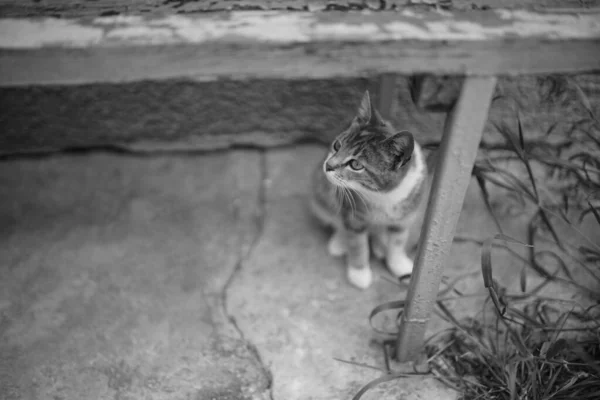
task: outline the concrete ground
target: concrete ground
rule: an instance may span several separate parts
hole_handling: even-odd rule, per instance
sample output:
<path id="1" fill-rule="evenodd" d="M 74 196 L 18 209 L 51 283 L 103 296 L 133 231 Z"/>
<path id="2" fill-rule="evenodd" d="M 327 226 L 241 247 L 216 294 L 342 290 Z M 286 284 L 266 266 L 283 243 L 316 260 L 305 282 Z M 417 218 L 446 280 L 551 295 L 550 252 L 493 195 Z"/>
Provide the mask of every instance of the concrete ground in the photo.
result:
<path id="1" fill-rule="evenodd" d="M 307 215 L 306 202 L 310 172 L 324 151 L 322 147 L 305 145 L 264 151 L 240 150 L 193 156 L 171 155 L 147 157 L 97 153 L 2 161 L 0 171 L 0 396 L 4 400 L 158 399 L 242 399 L 305 400 L 350 399 L 362 385 L 381 375 L 380 371 L 340 362 L 334 358 L 385 367 L 378 337 L 368 325 L 370 309 L 383 302 L 403 298 L 405 292 L 384 278 L 387 274 L 380 264 L 373 264 L 379 279 L 364 293 L 347 284 L 341 260 L 326 255 L 327 234 Z M 396 380 L 368 392 L 362 399 L 454 399 L 457 395 L 431 377 Z M 497 232 L 484 208 L 475 184 L 470 187 L 458 228 L 459 236 L 482 239 Z M 480 246 L 467 241 L 454 243 L 445 272 L 449 277 L 479 270 Z M 521 265 L 510 264 L 496 272 L 499 281 L 518 282 Z M 502 221 L 510 235 L 525 236 L 519 217 Z M 469 315 L 480 300 L 454 305 L 459 315 Z M 475 292 L 483 290 L 480 276 L 476 274 L 462 288 Z M 428 331 L 437 332 L 444 323 L 434 316 Z M 498 266 L 506 255 L 496 254 L 493 262 Z"/>

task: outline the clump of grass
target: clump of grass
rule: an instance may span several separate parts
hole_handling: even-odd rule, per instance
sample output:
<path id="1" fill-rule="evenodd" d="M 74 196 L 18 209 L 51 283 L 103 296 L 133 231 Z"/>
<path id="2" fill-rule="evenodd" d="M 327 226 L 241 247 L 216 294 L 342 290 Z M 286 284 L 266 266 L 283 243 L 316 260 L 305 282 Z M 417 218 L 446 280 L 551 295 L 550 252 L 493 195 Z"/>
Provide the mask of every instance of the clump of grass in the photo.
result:
<path id="1" fill-rule="evenodd" d="M 599 346 L 600 340 L 597 336 L 584 340 L 558 338 L 556 333 L 545 335 L 543 339 L 535 336 L 525 325 L 518 329 L 502 323 L 498 324 L 483 325 L 476 320 L 471 319 L 463 322 L 438 339 L 443 348 L 440 353 L 437 345 L 430 345 L 425 351 L 432 356 L 429 362 L 430 370 L 438 379 L 461 393 L 463 399 L 529 399 L 533 400 L 550 399 L 600 399 L 600 355 Z"/>
<path id="2" fill-rule="evenodd" d="M 528 139 L 518 112 L 513 129 L 505 124 L 494 125 L 505 141 L 496 144 L 482 143 L 481 149 L 482 157 L 473 170 L 487 207 L 496 222 L 499 234 L 480 243 L 482 247 L 481 271 L 484 285 L 488 292 L 479 314 L 459 321 L 448 306 L 448 302 L 475 296 L 454 289 L 461 277 L 449 282 L 439 294 L 435 310 L 451 327 L 429 338 L 424 352 L 426 372 L 459 392 L 464 400 L 484 399 L 519 400 L 600 399 L 600 289 L 600 243 L 585 236 L 576 225 L 591 214 L 600 227 L 600 122 L 585 94 L 573 79 L 561 75 L 543 78 L 540 86 L 546 93 L 546 102 L 556 97 L 560 103 L 578 101 L 582 111 L 580 119 L 560 127 L 556 124 L 550 125 L 544 139 Z M 518 207 L 528 210 L 528 245 L 515 241 L 502 233 L 502 225 L 491 202 L 490 185 L 502 188 Z M 526 269 L 522 270 L 519 282 L 520 292 L 511 292 L 493 279 L 492 252 L 495 246 L 503 247 L 542 280 L 530 289 Z M 358 400 L 364 393 L 377 384 L 411 375 L 391 371 L 388 354 L 394 354 L 394 333 L 375 329 L 381 334 L 391 334 L 391 339 L 383 342 L 386 366 L 382 377 L 366 385 L 353 399 Z M 576 301 L 544 296 L 543 291 L 552 283 L 570 286 L 582 295 L 584 305 Z M 404 302 L 400 300 L 375 307 L 370 319 L 379 313 L 395 309 L 401 314 Z M 525 258 L 508 245 L 515 242 L 528 247 Z M 566 229 L 578 244 L 563 240 Z M 576 265 L 580 270 L 575 275 L 569 265 Z M 523 174 L 515 173 L 515 164 L 523 170 Z M 553 261 L 555 268 L 551 271 L 547 260 Z M 560 182 L 558 186 L 550 187 L 547 182 Z M 511 100 L 498 96 L 495 101 Z"/>
<path id="3" fill-rule="evenodd" d="M 581 341 L 562 339 L 550 339 L 542 342 L 529 336 L 524 336 L 524 332 L 512 329 L 495 330 L 493 326 L 480 326 L 476 321 L 472 320 L 462 324 L 460 328 L 450 331 L 444 339 L 444 351 L 430 361 L 431 372 L 440 380 L 461 393 L 463 399 L 588 399 L 597 399 L 600 395 L 600 364 L 598 350 L 598 338 Z M 435 352 L 437 347 L 429 347 L 428 352 Z"/>
<path id="4" fill-rule="evenodd" d="M 442 308 L 444 318 L 452 324 L 451 328 L 431 338 L 425 350 L 427 355 L 429 371 L 441 381 L 460 392 L 464 400 L 485 399 L 512 400 L 517 399 L 545 400 L 572 399 L 595 399 L 600 397 L 600 303 L 585 308 L 576 302 L 537 296 L 537 292 L 551 280 L 547 279 L 528 293 L 509 294 L 495 282 L 486 285 L 490 293 L 487 302 L 492 301 L 496 312 L 491 318 L 468 318 L 462 321 L 455 320 L 447 308 Z M 487 240 L 482 252 L 482 268 L 484 276 L 491 276 L 491 240 Z M 553 307 L 557 303 L 567 303 L 571 309 L 565 312 L 559 307 Z M 521 290 L 525 290 L 527 280 L 521 280 Z M 502 234 L 494 239 L 507 240 Z"/>

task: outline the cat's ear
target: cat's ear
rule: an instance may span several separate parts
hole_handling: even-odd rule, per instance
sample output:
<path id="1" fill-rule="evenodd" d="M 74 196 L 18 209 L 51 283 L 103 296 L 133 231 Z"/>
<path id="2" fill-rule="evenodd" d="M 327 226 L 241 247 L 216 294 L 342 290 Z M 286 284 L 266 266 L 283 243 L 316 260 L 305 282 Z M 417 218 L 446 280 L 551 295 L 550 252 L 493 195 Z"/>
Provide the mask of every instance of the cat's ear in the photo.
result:
<path id="1" fill-rule="evenodd" d="M 383 119 L 377 110 L 376 110 L 371 98 L 368 90 L 366 90 L 361 101 L 357 114 L 357 119 L 360 125 L 364 126 L 369 125 L 383 125 L 384 123 Z"/>
<path id="2" fill-rule="evenodd" d="M 379 112 L 375 109 L 373 105 L 371 105 L 371 110 L 372 112 L 371 119 L 369 123 L 374 126 L 384 125 L 385 123 L 382 117 Z"/>
<path id="3" fill-rule="evenodd" d="M 372 115 L 372 105 L 368 89 L 366 90 L 363 95 L 360 105 L 358 109 L 356 117 L 360 125 L 366 125 L 370 122 Z"/>
<path id="4" fill-rule="evenodd" d="M 406 131 L 400 131 L 389 138 L 385 141 L 390 143 L 392 151 L 394 158 L 394 168 L 398 168 L 403 166 L 407 164 L 411 159 L 414 151 L 414 137 L 410 132 Z"/>

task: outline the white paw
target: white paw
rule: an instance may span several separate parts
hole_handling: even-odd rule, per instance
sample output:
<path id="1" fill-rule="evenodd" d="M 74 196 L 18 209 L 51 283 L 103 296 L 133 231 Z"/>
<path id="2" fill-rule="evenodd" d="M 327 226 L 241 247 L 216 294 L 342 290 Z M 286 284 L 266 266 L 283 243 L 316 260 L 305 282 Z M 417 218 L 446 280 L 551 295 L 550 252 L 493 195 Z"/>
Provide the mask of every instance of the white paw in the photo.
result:
<path id="1" fill-rule="evenodd" d="M 349 267 L 347 269 L 347 277 L 351 284 L 360 289 L 367 289 L 371 284 L 373 280 L 373 275 L 370 267 L 357 268 Z"/>
<path id="2" fill-rule="evenodd" d="M 412 273 L 413 265 L 413 260 L 407 256 L 404 252 L 399 251 L 388 255 L 387 260 L 387 266 L 391 273 L 398 277 Z"/>
<path id="3" fill-rule="evenodd" d="M 345 239 L 342 233 L 336 231 L 331 237 L 328 243 L 328 252 L 331 256 L 338 257 L 344 255 L 347 251 Z"/>

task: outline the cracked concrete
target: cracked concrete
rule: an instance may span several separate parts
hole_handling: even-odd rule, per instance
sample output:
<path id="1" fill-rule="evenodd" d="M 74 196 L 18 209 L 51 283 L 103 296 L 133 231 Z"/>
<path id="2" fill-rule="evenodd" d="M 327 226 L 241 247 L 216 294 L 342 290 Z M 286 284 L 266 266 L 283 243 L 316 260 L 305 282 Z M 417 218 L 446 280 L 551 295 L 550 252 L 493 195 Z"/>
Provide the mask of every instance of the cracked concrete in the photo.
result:
<path id="1" fill-rule="evenodd" d="M 367 323 L 370 310 L 383 302 L 401 299 L 406 291 L 383 278 L 390 276 L 378 262 L 373 265 L 378 279 L 368 291 L 359 291 L 346 283 L 342 261 L 326 255 L 327 234 L 307 215 L 306 200 L 310 173 L 324 151 L 322 146 L 307 145 L 267 150 L 239 150 L 199 155 L 166 155 L 147 157 L 94 153 L 1 161 L 0 175 L 0 387 L 0 399 L 48 400 L 113 399 L 273 400 L 350 399 L 362 385 L 381 375 L 380 371 L 348 364 L 339 359 L 384 368 L 381 339 Z M 497 233 L 475 185 L 470 186 L 457 229 L 460 240 L 453 245 L 444 274 L 450 278 L 472 272 L 457 288 L 465 293 L 484 292 L 479 271 L 480 248 L 475 241 Z M 454 399 L 457 395 L 430 376 L 391 381 L 368 392 L 362 399 Z M 504 251 L 494 251 L 495 277 L 504 285 L 518 286 L 520 265 Z M 507 216 L 501 221 L 507 235 L 525 239 L 523 218 Z M 457 317 L 471 315 L 480 308 L 480 298 L 468 298 L 452 305 Z M 427 327 L 431 334 L 447 325 L 435 316 Z M 376 324 L 393 328 L 394 315 L 384 315 Z M 553 285 L 546 290 L 571 296 L 573 292 Z"/>
<path id="2" fill-rule="evenodd" d="M 366 317 L 373 307 L 383 302 L 398 299 L 402 294 L 390 283 L 380 278 L 370 290 L 362 292 L 348 285 L 339 261 L 326 255 L 326 235 L 307 214 L 306 197 L 310 175 L 315 164 L 322 157 L 324 149 L 318 146 L 307 145 L 268 151 L 266 156 L 267 170 L 266 209 L 264 233 L 229 289 L 230 309 L 247 338 L 256 345 L 264 360 L 273 372 L 273 398 L 290 400 L 329 399 L 349 399 L 365 384 L 381 375 L 380 371 L 358 367 L 335 360 L 335 358 L 383 367 L 383 354 Z M 405 379 L 400 383 L 383 385 L 371 391 L 364 399 L 453 399 L 455 394 L 430 377 Z M 376 266 L 376 273 L 381 276 L 387 274 L 380 266 Z"/>
<path id="3" fill-rule="evenodd" d="M 262 369 L 263 374 L 267 379 L 266 391 L 264 393 L 267 395 L 269 400 L 273 400 L 272 389 L 273 376 L 269 368 L 265 365 L 257 348 L 250 342 L 246 338 L 245 334 L 239 327 L 235 318 L 228 308 L 228 292 L 231 285 L 235 280 L 236 276 L 239 274 L 247 260 L 260 240 L 264 230 L 265 208 L 265 185 L 267 174 L 265 160 L 265 151 L 260 151 L 260 179 L 257 197 L 257 209 L 254 217 L 255 229 L 255 233 L 248 246 L 240 250 L 240 256 L 236 265 L 224 286 L 222 290 L 222 302 L 223 310 L 231 324 L 246 343 L 246 347 L 258 362 Z"/>
<path id="4" fill-rule="evenodd" d="M 233 325 L 223 303 L 225 286 L 256 236 L 262 156 L 259 151 L 238 151 L 194 157 L 163 157 L 143 158 L 105 154 L 75 155 L 4 161 L 0 173 L 0 242 L 0 314 L 0 399 L 269 399 L 270 378 L 256 352 Z"/>

